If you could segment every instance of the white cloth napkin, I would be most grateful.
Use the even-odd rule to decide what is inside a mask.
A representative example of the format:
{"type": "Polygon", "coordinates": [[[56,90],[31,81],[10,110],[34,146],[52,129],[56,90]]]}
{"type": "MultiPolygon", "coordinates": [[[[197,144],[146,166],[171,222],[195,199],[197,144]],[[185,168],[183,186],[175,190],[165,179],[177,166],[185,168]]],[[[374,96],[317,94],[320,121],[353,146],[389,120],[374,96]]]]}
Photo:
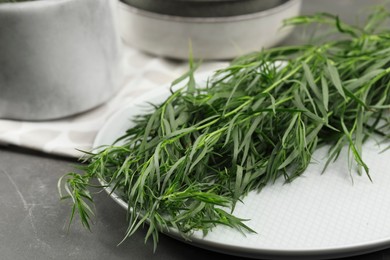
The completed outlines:
{"type": "MultiPolygon", "coordinates": [[[[188,63],[185,61],[176,61],[148,55],[125,45],[125,52],[127,64],[125,81],[122,88],[114,97],[104,104],[92,110],[70,117],[56,120],[35,122],[11,120],[0,119],[0,144],[5,145],[13,145],[27,148],[50,154],[77,158],[84,154],[80,150],[87,151],[91,149],[96,135],[102,126],[113,113],[133,102],[143,94],[170,83],[188,70],[188,63]]],[[[200,72],[211,72],[226,65],[226,62],[204,62],[198,70],[200,72]]]]}

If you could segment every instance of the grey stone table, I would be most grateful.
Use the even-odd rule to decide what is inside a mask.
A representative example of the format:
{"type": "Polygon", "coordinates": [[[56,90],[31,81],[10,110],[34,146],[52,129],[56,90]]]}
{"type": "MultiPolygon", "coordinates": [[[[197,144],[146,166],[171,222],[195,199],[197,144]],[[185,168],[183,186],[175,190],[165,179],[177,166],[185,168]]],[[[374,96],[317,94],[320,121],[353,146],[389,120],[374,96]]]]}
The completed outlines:
{"type": "MultiPolygon", "coordinates": [[[[100,203],[96,203],[96,213],[98,217],[92,228],[92,232],[85,231],[77,219],[67,233],[67,227],[70,211],[69,204],[60,202],[57,190],[57,182],[60,176],[73,169],[77,162],[64,158],[50,156],[36,152],[14,147],[0,147],[0,260],[49,259],[69,260],[90,259],[98,260],[103,259],[149,259],[169,260],[182,259],[213,259],[219,257],[226,259],[238,259],[235,257],[201,249],[173,239],[165,235],[161,235],[157,250],[153,253],[153,246],[151,242],[144,243],[145,230],[140,230],[124,243],[118,246],[126,230],[125,212],[104,193],[96,194],[95,199],[100,203]]],[[[319,10],[337,13],[348,21],[353,22],[358,10],[365,6],[382,3],[378,0],[305,0],[303,7],[303,12],[308,13],[319,10]]],[[[375,259],[390,259],[390,249],[344,259],[352,260],[375,259]]],[[[292,36],[287,43],[300,40],[292,36]]]]}

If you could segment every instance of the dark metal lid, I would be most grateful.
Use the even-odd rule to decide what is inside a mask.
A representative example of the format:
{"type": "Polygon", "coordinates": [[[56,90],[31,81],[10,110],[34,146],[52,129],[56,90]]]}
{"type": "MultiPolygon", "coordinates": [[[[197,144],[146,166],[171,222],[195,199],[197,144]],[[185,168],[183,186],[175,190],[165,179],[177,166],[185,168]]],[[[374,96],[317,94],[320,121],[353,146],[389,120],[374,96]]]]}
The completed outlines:
{"type": "Polygon", "coordinates": [[[121,1],[139,9],[157,13],[177,16],[192,17],[219,17],[240,15],[258,12],[266,10],[275,7],[288,1],[289,0],[121,0],[121,1]]]}

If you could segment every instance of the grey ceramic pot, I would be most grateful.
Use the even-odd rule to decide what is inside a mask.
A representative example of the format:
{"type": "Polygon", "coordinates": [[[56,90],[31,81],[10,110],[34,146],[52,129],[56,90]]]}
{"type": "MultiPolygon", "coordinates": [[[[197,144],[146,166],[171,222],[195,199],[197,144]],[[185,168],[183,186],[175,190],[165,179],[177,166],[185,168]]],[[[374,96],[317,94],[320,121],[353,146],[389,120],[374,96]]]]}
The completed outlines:
{"type": "Polygon", "coordinates": [[[121,0],[123,2],[139,9],[161,14],[189,17],[218,17],[233,16],[259,12],[275,7],[283,2],[283,0],[121,0]]]}
{"type": "Polygon", "coordinates": [[[36,0],[25,2],[0,4],[0,118],[5,118],[21,120],[42,120],[55,119],[72,115],[91,109],[104,103],[117,92],[121,85],[123,76],[123,62],[122,47],[115,20],[116,0],[36,0]]]}
{"type": "Polygon", "coordinates": [[[154,55],[184,60],[189,59],[189,53],[192,52],[195,59],[206,60],[229,60],[248,53],[277,45],[292,32],[293,27],[283,27],[283,20],[296,16],[300,13],[302,0],[246,0],[127,0],[119,1],[120,30],[125,42],[129,45],[154,55]],[[196,17],[190,16],[177,6],[183,4],[188,5],[201,3],[192,11],[204,14],[196,17]],[[170,15],[163,12],[169,3],[176,5],[168,10],[175,11],[175,15],[170,15]],[[151,1],[155,1],[155,8],[160,7],[159,12],[148,11],[151,1]],[[130,1],[140,5],[142,9],[129,4],[130,1]],[[210,5],[210,10],[206,12],[203,7],[210,5]],[[255,9],[247,8],[253,4],[257,5],[255,9]],[[216,10],[225,10],[217,15],[216,10]],[[239,14],[245,10],[244,14],[239,14]],[[208,16],[213,14],[217,16],[208,16]]]}

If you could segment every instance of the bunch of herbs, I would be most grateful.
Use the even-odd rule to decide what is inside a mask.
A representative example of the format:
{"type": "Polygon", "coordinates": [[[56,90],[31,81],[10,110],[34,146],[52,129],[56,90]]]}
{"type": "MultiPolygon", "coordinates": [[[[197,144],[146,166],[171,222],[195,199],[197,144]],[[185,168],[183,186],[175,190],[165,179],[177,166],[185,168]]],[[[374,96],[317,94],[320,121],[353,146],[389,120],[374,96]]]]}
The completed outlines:
{"type": "Polygon", "coordinates": [[[235,204],[251,191],[259,191],[279,178],[284,178],[286,182],[290,182],[302,174],[311,162],[313,152],[320,146],[329,146],[329,154],[326,166],[337,158],[344,147],[348,148],[360,174],[365,173],[370,179],[369,170],[362,157],[363,143],[374,136],[388,142],[390,138],[390,32],[375,30],[390,16],[385,8],[377,8],[364,27],[357,27],[343,23],[339,18],[328,14],[295,17],[287,21],[287,25],[312,24],[325,24],[335,29],[336,39],[315,44],[275,47],[237,58],[226,68],[216,71],[210,76],[206,87],[198,88],[195,75],[196,65],[191,61],[189,72],[171,84],[187,81],[185,87],[175,91],[161,104],[154,104],[152,111],[134,118],[134,124],[117,142],[85,153],[82,169],[84,174],[72,172],[65,175],[59,181],[60,193],[64,188],[68,194],[62,196],[73,200],[72,219],[77,211],[83,224],[88,228],[93,211],[89,205],[93,200],[91,193],[92,179],[100,178],[128,203],[128,230],[124,237],[128,238],[144,224],[148,225],[146,239],[151,237],[157,246],[159,231],[174,228],[186,237],[196,230],[206,233],[217,225],[224,225],[246,232],[256,232],[234,215],[235,204]]]}

